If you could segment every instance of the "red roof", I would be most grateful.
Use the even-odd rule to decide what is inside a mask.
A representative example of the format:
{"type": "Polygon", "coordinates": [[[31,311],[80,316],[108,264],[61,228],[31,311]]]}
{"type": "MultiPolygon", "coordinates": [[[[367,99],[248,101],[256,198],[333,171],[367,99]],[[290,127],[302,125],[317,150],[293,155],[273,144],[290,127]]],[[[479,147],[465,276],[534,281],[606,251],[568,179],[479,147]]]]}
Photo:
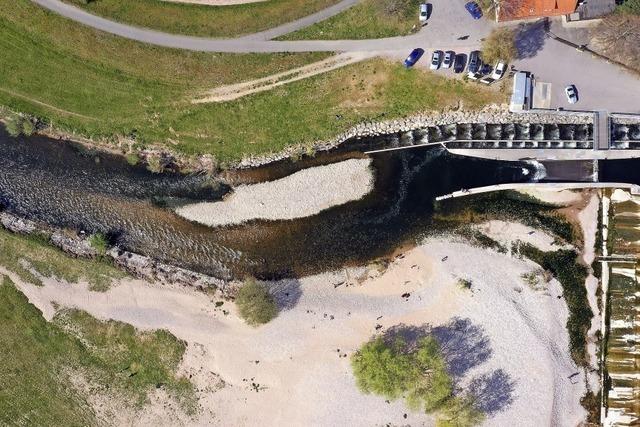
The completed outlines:
{"type": "Polygon", "coordinates": [[[577,0],[503,0],[499,8],[498,19],[500,21],[524,19],[532,18],[553,16],[570,14],[574,12],[577,6],[577,0]]]}

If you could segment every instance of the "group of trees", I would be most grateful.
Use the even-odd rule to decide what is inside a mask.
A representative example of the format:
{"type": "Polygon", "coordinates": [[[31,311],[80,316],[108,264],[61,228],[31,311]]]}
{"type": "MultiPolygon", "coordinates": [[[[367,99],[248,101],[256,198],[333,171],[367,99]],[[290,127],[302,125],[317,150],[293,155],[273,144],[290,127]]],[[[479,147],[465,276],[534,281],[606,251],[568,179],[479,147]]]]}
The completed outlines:
{"type": "Polygon", "coordinates": [[[510,62],[517,56],[517,49],[515,39],[515,32],[512,28],[495,28],[483,41],[482,48],[482,58],[485,63],[494,64],[499,61],[510,62]]]}
{"type": "Polygon", "coordinates": [[[612,59],[640,71],[640,0],[631,0],[622,6],[628,8],[629,13],[615,13],[605,18],[595,29],[593,33],[593,48],[599,52],[612,59]],[[637,10],[636,14],[631,12],[637,10]]]}
{"type": "Polygon", "coordinates": [[[360,350],[353,355],[352,360],[353,371],[359,388],[364,392],[380,395],[390,400],[404,398],[409,408],[437,414],[439,426],[469,427],[482,421],[484,414],[475,408],[473,398],[455,395],[453,391],[454,385],[438,343],[434,338],[429,336],[419,340],[415,346],[408,345],[402,338],[396,338],[390,341],[377,337],[364,344],[360,350]]]}

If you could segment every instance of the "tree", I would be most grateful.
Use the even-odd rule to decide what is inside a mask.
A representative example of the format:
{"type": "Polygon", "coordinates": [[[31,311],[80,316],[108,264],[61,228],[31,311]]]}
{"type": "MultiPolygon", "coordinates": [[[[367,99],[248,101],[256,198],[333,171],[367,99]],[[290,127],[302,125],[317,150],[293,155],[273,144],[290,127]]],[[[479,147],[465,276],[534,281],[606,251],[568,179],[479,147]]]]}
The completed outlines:
{"type": "Polygon", "coordinates": [[[253,279],[247,279],[244,284],[239,290],[235,301],[240,315],[249,325],[256,326],[267,323],[277,316],[278,312],[278,308],[275,300],[269,292],[267,288],[264,284],[260,283],[253,279]]]}
{"type": "Polygon", "coordinates": [[[361,391],[380,395],[390,400],[405,398],[408,406],[414,410],[423,410],[428,413],[434,412],[438,413],[438,426],[469,427],[482,421],[484,415],[475,408],[473,399],[469,396],[456,396],[453,392],[454,385],[438,342],[430,335],[419,340],[415,346],[410,346],[402,338],[388,339],[377,337],[364,344],[352,357],[352,367],[357,384],[361,391]]]}
{"type": "Polygon", "coordinates": [[[604,18],[594,31],[593,41],[590,45],[597,51],[610,58],[626,65],[640,71],[640,16],[629,14],[615,14],[604,18]]]}
{"type": "Polygon", "coordinates": [[[510,62],[517,56],[517,50],[515,40],[515,34],[513,30],[508,28],[495,28],[483,42],[482,50],[483,52],[483,61],[487,63],[492,64],[498,61],[510,62]]]}

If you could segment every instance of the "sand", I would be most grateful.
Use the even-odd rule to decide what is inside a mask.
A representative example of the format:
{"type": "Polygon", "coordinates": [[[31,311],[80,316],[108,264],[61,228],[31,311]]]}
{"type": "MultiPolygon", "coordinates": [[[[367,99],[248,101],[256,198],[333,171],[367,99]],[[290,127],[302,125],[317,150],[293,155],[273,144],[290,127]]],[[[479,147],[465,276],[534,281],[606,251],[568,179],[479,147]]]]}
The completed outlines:
{"type": "MultiPolygon", "coordinates": [[[[189,343],[181,368],[198,386],[201,405],[206,409],[194,425],[348,425],[357,426],[386,425],[433,425],[432,416],[407,411],[402,402],[385,403],[384,398],[361,394],[355,386],[348,357],[381,326],[381,332],[401,323],[423,330],[429,324],[442,342],[460,387],[478,389],[480,403],[490,414],[485,425],[498,426],[536,426],[543,425],[574,426],[586,415],[578,402],[585,390],[583,373],[570,361],[566,328],[567,311],[559,284],[553,279],[544,290],[533,290],[523,283],[521,274],[539,269],[534,263],[448,239],[433,238],[395,259],[383,274],[363,269],[322,274],[293,281],[271,284],[281,298],[288,291],[289,297],[280,300],[288,306],[273,322],[256,329],[244,325],[228,302],[217,309],[209,296],[186,288],[161,287],[137,281],[124,282],[103,293],[88,292],[87,287],[46,280],[42,288],[16,281],[22,292],[49,317],[54,313],[51,301],[82,309],[99,318],[120,320],[141,328],[165,328],[189,343]],[[471,290],[460,289],[456,282],[460,277],[473,282],[471,290]]],[[[180,418],[168,417],[165,424],[180,424],[180,418]]],[[[133,419],[131,424],[142,425],[139,419],[133,419]]]]}
{"type": "Polygon", "coordinates": [[[278,220],[300,218],[317,214],[323,210],[362,198],[373,189],[373,174],[370,167],[371,159],[351,159],[337,163],[305,169],[281,179],[257,184],[238,186],[232,194],[223,201],[190,204],[176,209],[176,213],[184,218],[210,226],[218,226],[236,224],[256,219],[278,220]]]}

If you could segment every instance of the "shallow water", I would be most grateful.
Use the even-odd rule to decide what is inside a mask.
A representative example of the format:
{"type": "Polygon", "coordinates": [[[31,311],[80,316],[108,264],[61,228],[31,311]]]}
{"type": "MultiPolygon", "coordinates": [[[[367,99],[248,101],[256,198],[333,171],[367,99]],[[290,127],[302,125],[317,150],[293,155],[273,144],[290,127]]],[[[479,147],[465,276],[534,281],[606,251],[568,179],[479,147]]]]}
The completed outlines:
{"type": "MultiPolygon", "coordinates": [[[[456,190],[499,183],[532,181],[536,175],[536,165],[529,162],[501,162],[452,156],[440,148],[409,150],[379,154],[374,157],[375,189],[363,199],[330,209],[312,217],[289,221],[254,221],[238,226],[211,228],[188,222],[167,209],[160,207],[158,201],[189,200],[216,200],[229,189],[216,186],[206,176],[183,176],[176,174],[153,174],[140,167],[133,167],[113,156],[88,152],[74,145],[40,137],[15,139],[0,134],[0,205],[12,213],[57,226],[107,234],[125,249],[152,256],[163,261],[226,279],[251,274],[261,277],[277,277],[307,274],[371,259],[391,252],[396,247],[413,238],[429,225],[435,197],[456,190]]],[[[235,179],[242,181],[280,177],[296,170],[294,165],[282,163],[237,175],[235,179]]],[[[315,162],[334,161],[336,153],[319,155],[315,162]]],[[[342,151],[338,159],[362,154],[342,151]]]]}

